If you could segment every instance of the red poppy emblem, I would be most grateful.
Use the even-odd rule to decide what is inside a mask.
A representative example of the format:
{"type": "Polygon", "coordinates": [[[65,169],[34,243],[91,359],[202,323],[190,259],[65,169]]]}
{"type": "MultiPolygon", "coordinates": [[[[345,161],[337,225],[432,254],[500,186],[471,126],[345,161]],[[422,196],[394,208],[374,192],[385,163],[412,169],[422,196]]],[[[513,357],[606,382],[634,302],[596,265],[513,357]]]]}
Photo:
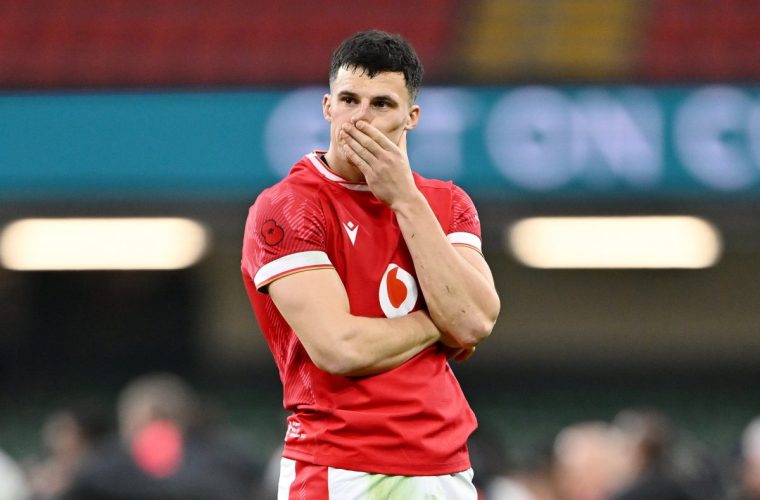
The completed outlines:
{"type": "Polygon", "coordinates": [[[284,236],[284,232],[283,228],[278,225],[273,219],[265,221],[261,229],[261,233],[264,238],[265,244],[272,246],[277,244],[281,242],[284,236]]]}

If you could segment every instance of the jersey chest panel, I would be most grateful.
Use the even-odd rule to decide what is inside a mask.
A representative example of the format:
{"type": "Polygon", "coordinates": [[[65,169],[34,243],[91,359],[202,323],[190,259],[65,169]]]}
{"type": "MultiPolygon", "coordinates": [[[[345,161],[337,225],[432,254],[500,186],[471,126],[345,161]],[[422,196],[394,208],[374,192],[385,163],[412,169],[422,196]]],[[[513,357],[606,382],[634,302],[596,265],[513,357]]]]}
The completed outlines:
{"type": "Polygon", "coordinates": [[[397,316],[424,306],[416,281],[413,262],[392,210],[367,192],[333,193],[334,196],[323,197],[322,204],[328,231],[327,251],[329,257],[340,277],[348,295],[352,314],[370,317],[388,316],[388,303],[397,316]],[[400,268],[395,271],[388,266],[400,268]],[[384,300],[387,307],[381,306],[384,300]]]}

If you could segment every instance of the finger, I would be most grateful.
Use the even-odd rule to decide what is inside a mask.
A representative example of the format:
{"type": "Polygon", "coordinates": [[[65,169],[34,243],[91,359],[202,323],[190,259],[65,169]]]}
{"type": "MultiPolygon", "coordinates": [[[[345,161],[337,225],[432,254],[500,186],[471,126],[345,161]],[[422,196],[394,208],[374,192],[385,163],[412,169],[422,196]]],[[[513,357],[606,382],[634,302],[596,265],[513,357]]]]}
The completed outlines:
{"type": "Polygon", "coordinates": [[[476,349],[476,347],[471,348],[462,349],[456,356],[454,360],[460,363],[465,361],[471,357],[474,353],[476,349]]]}
{"type": "Polygon", "coordinates": [[[358,168],[363,174],[366,178],[372,171],[368,163],[352,150],[348,145],[344,144],[342,147],[344,154],[348,160],[358,168]]]}
{"type": "Polygon", "coordinates": [[[355,127],[371,139],[384,150],[389,151],[393,151],[398,146],[391,141],[388,137],[375,127],[368,122],[360,120],[355,123],[355,127]]]}
{"type": "Polygon", "coordinates": [[[344,145],[351,149],[355,153],[365,161],[368,165],[377,159],[372,152],[355,139],[349,134],[343,133],[341,137],[342,137],[344,145]]]}
{"type": "MultiPolygon", "coordinates": [[[[373,138],[355,125],[349,124],[345,124],[342,129],[346,134],[354,139],[365,148],[370,151],[376,156],[377,156],[383,152],[383,147],[373,138]]],[[[367,122],[356,122],[370,126],[367,122]]]]}

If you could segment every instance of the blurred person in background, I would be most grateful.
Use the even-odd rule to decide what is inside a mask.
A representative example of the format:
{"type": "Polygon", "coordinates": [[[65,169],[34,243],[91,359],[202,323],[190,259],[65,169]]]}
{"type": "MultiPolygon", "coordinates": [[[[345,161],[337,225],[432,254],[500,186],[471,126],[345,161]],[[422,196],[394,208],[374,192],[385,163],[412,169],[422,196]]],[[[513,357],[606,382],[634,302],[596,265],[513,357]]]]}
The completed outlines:
{"type": "Polygon", "coordinates": [[[330,93],[322,98],[323,115],[330,124],[329,150],[311,152],[298,161],[284,180],[259,194],[246,222],[241,267],[248,295],[278,368],[284,388],[284,407],[290,412],[280,473],[280,500],[291,498],[388,499],[445,498],[476,499],[466,441],[477,422],[447,361],[450,357],[464,361],[492,331],[500,306],[490,270],[481,252],[480,225],[475,206],[463,190],[449,182],[426,179],[412,172],[407,155],[407,135],[418,123],[421,109],[415,103],[423,69],[413,48],[400,36],[371,30],[350,36],[334,52],[330,70],[330,93]]]}
{"type": "Polygon", "coordinates": [[[660,412],[649,411],[624,410],[615,417],[612,428],[619,455],[623,460],[623,469],[621,473],[621,488],[612,496],[612,500],[697,500],[698,497],[691,496],[677,478],[671,458],[676,436],[670,421],[660,412]]]}
{"type": "Polygon", "coordinates": [[[515,461],[503,472],[495,475],[486,488],[485,500],[558,500],[552,476],[553,463],[553,455],[551,446],[543,446],[529,452],[525,457],[515,461]]]}
{"type": "Polygon", "coordinates": [[[43,457],[25,464],[28,476],[33,500],[56,499],[70,487],[74,478],[83,462],[100,446],[113,430],[109,413],[100,405],[94,402],[81,402],[59,410],[48,416],[43,425],[41,434],[43,457]]]}
{"type": "Polygon", "coordinates": [[[67,500],[167,500],[194,499],[237,500],[253,498],[254,489],[260,472],[254,461],[238,446],[227,441],[205,425],[201,417],[203,408],[199,397],[184,380],[174,375],[159,373],[137,378],[125,387],[118,400],[118,414],[119,436],[92,454],[82,466],[71,488],[63,497],[67,500]]]}
{"type": "Polygon", "coordinates": [[[558,497],[562,500],[607,500],[613,492],[618,489],[623,468],[621,457],[612,443],[609,423],[598,421],[576,423],[561,430],[554,440],[553,479],[558,497]]]}
{"type": "Polygon", "coordinates": [[[473,469],[477,472],[472,480],[478,491],[478,498],[482,500],[555,500],[550,474],[550,454],[541,448],[532,454],[519,460],[512,456],[501,435],[494,427],[480,423],[478,428],[470,437],[468,444],[473,469]]]}
{"type": "Polygon", "coordinates": [[[30,492],[23,472],[21,468],[10,456],[0,449],[0,500],[28,500],[30,497],[30,492]]]}
{"type": "Polygon", "coordinates": [[[760,500],[760,417],[757,417],[747,425],[742,435],[741,444],[741,459],[739,475],[739,493],[737,498],[741,500],[760,500]]]}

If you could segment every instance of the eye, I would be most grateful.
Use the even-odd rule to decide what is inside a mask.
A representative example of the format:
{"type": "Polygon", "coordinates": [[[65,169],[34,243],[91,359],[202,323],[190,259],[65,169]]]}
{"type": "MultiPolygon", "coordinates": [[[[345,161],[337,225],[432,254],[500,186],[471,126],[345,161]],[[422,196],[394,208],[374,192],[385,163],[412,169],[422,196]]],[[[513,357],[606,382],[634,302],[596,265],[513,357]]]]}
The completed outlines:
{"type": "Polygon", "coordinates": [[[380,108],[386,108],[390,106],[390,104],[388,101],[384,100],[378,100],[380,101],[375,101],[374,106],[380,108]]]}
{"type": "Polygon", "coordinates": [[[346,103],[349,104],[354,103],[355,101],[355,99],[353,97],[349,96],[343,96],[341,100],[346,103]]]}

